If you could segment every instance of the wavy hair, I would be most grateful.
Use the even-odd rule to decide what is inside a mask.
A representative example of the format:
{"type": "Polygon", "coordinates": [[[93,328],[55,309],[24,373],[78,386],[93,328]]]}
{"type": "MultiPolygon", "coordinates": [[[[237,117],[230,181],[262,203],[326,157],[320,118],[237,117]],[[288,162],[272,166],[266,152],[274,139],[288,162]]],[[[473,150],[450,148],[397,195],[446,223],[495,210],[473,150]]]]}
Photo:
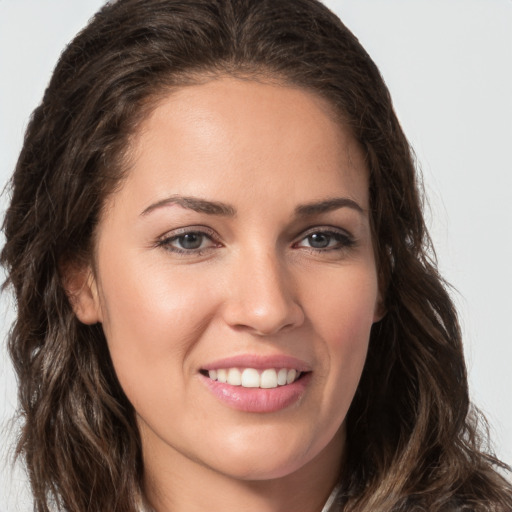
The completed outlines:
{"type": "Polygon", "coordinates": [[[64,287],[62,269],[91,259],[95,229],[105,200],[122,180],[131,137],[161,96],[178,87],[226,74],[275,81],[305,88],[327,99],[343,124],[350,128],[365,154],[370,175],[370,204],[376,256],[387,314],[372,330],[366,366],[347,418],[347,447],[343,467],[340,509],[345,512],[478,511],[512,511],[512,488],[497,470],[506,466],[482,448],[478,417],[470,405],[460,330],[454,308],[437,268],[422,213],[420,186],[411,150],[396,117],[389,94],[377,68],[353,34],[317,0],[118,0],[106,4],[63,52],[39,107],[33,113],[11,184],[12,199],[3,224],[6,242],[0,257],[8,276],[4,286],[13,288],[18,312],[7,343],[19,381],[19,406],[23,424],[16,452],[26,461],[37,512],[52,510],[134,512],[141,509],[143,497],[141,444],[132,407],[117,381],[101,325],[83,325],[77,320],[64,287]]]}

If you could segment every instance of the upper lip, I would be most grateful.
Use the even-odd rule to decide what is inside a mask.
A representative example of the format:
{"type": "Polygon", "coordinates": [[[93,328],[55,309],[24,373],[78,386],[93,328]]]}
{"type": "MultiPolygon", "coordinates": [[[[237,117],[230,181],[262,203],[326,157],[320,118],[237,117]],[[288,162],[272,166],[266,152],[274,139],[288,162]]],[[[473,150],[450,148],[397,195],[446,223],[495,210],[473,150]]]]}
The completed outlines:
{"type": "Polygon", "coordinates": [[[266,356],[250,354],[243,354],[220,359],[211,362],[202,366],[201,370],[214,370],[222,368],[246,368],[263,369],[274,368],[279,369],[284,368],[291,369],[295,369],[302,372],[307,372],[311,371],[311,365],[300,359],[286,355],[270,355],[266,356]]]}

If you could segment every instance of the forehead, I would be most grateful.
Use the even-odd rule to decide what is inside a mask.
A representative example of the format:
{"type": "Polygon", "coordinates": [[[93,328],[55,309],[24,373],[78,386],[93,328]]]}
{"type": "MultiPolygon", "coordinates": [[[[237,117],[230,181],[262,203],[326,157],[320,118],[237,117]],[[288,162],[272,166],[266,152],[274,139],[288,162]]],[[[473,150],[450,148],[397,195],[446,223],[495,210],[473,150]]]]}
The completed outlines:
{"type": "Polygon", "coordinates": [[[368,186],[366,165],[361,150],[349,131],[339,120],[330,103],[316,94],[297,87],[231,78],[220,78],[201,84],[182,87],[163,97],[138,129],[132,140],[130,150],[132,164],[124,184],[140,196],[145,192],[155,200],[158,194],[215,195],[217,199],[231,201],[231,196],[243,197],[246,192],[267,194],[271,190],[287,190],[288,197],[297,201],[306,193],[321,197],[329,196],[331,190],[342,188],[366,207],[368,186]]]}

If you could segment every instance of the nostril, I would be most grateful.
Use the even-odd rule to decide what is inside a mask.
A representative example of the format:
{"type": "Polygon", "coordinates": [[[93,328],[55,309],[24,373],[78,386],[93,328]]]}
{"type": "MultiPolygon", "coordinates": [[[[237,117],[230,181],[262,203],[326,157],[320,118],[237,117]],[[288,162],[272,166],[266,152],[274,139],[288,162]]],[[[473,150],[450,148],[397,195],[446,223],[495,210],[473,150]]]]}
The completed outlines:
{"type": "Polygon", "coordinates": [[[305,316],[304,312],[300,305],[291,300],[289,303],[273,306],[265,308],[252,306],[251,303],[232,303],[226,308],[225,315],[226,322],[234,329],[238,331],[247,331],[259,336],[268,336],[293,329],[303,324],[305,316]]]}
{"type": "Polygon", "coordinates": [[[223,311],[225,320],[231,327],[239,331],[248,331],[260,336],[266,336],[301,325],[304,320],[304,313],[297,296],[293,276],[289,274],[289,269],[282,266],[278,257],[270,256],[267,250],[264,254],[242,254],[239,260],[240,266],[233,275],[246,277],[234,279],[227,291],[223,311]]]}

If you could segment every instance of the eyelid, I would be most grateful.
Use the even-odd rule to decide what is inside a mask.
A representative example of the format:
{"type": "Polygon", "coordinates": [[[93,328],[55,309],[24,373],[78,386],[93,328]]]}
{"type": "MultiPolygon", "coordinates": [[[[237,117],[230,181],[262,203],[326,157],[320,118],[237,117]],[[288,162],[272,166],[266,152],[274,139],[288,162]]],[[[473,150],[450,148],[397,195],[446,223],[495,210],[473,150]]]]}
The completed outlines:
{"type": "Polygon", "coordinates": [[[321,224],[323,225],[318,225],[312,226],[306,229],[301,231],[299,235],[296,237],[297,239],[305,237],[313,233],[321,232],[325,233],[327,232],[338,233],[344,235],[348,237],[353,237],[347,229],[336,226],[330,225],[325,225],[321,224]]]}
{"type": "Polygon", "coordinates": [[[173,229],[158,237],[155,244],[157,247],[161,247],[173,253],[180,255],[189,255],[191,256],[201,254],[210,249],[221,246],[221,243],[218,234],[213,230],[205,226],[196,225],[192,226],[189,226],[173,229]],[[210,240],[213,245],[205,248],[191,249],[182,249],[172,246],[170,242],[188,234],[198,234],[204,236],[210,240]]]}
{"type": "Polygon", "coordinates": [[[340,247],[317,248],[311,247],[301,247],[316,252],[326,252],[332,250],[341,250],[346,249],[355,245],[356,241],[355,237],[350,232],[345,229],[338,227],[327,225],[323,225],[319,226],[315,226],[302,231],[299,236],[296,237],[293,246],[299,248],[298,244],[308,237],[316,233],[321,234],[338,236],[344,239],[340,243],[340,247]]]}
{"type": "Polygon", "coordinates": [[[173,229],[158,237],[158,240],[166,240],[174,238],[188,234],[195,233],[203,234],[212,238],[212,239],[217,238],[218,240],[218,235],[212,229],[205,226],[199,225],[194,225],[190,226],[182,227],[173,229]]]}
{"type": "MultiPolygon", "coordinates": [[[[193,256],[201,254],[214,248],[222,246],[219,235],[209,227],[200,225],[192,225],[171,230],[158,237],[154,245],[160,247],[177,254],[193,256]],[[198,234],[204,236],[212,242],[212,246],[195,249],[182,249],[171,245],[171,242],[188,234],[198,234]]],[[[298,248],[308,249],[314,252],[324,252],[348,249],[356,243],[355,237],[346,229],[330,225],[322,225],[318,226],[313,226],[301,231],[294,239],[291,247],[298,248]],[[340,237],[338,246],[323,248],[305,247],[298,246],[307,237],[317,233],[332,236],[340,237]]]]}
{"type": "Polygon", "coordinates": [[[355,238],[349,231],[343,228],[338,227],[330,225],[321,225],[317,226],[313,226],[302,231],[295,238],[296,242],[297,242],[311,235],[316,233],[331,234],[337,234],[345,237],[348,239],[354,240],[355,238]]]}

